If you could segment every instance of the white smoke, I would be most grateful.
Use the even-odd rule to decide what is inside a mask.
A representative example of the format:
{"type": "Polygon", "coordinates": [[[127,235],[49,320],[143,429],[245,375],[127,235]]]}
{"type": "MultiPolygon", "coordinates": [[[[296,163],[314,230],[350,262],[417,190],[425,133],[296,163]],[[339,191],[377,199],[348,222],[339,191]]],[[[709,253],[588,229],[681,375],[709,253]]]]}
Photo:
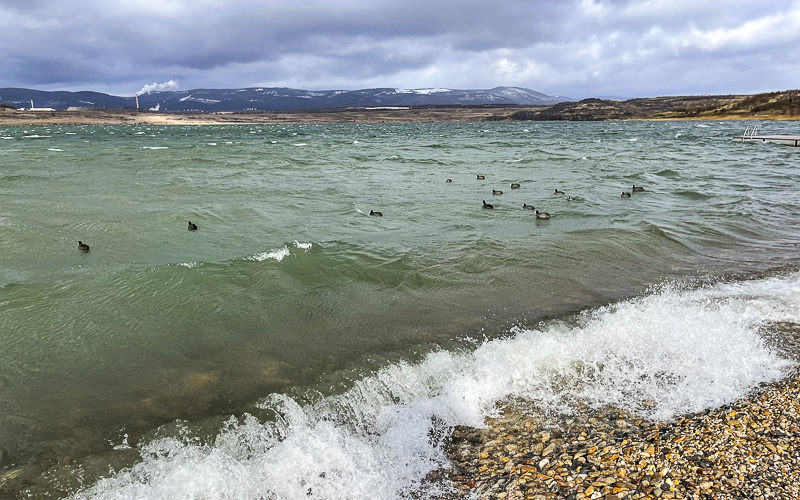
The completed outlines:
{"type": "Polygon", "coordinates": [[[155,82],[151,84],[144,85],[142,89],[136,93],[136,96],[155,91],[160,91],[175,90],[180,86],[176,80],[170,79],[169,81],[160,83],[155,82]]]}

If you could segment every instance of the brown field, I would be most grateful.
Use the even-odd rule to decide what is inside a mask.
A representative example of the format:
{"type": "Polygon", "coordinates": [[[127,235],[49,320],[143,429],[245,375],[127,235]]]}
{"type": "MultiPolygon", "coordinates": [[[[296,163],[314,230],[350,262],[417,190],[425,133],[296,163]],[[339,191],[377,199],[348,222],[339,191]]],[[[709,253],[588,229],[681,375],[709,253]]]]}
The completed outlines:
{"type": "Polygon", "coordinates": [[[79,111],[40,111],[0,110],[0,126],[84,124],[138,124],[171,125],[233,124],[316,123],[399,123],[446,122],[478,122],[497,117],[505,117],[519,110],[534,110],[540,108],[511,106],[507,107],[448,107],[428,107],[384,109],[352,108],[342,108],[326,110],[269,112],[227,113],[172,113],[138,112],[134,110],[109,110],[91,109],[79,111]]]}

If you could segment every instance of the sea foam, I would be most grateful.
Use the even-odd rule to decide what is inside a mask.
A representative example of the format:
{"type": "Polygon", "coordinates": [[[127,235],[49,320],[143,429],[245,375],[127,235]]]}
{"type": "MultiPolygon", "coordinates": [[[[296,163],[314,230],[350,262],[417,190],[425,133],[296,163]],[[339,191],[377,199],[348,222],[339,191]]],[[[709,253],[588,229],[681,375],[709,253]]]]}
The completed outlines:
{"type": "MultiPolygon", "coordinates": [[[[273,259],[279,262],[290,255],[291,253],[287,244],[279,248],[259,253],[247,258],[247,260],[262,261],[273,259]]],[[[296,240],[292,243],[294,247],[307,251],[312,248],[313,244],[311,243],[302,243],[296,240]]]]}
{"type": "MultiPolygon", "coordinates": [[[[510,397],[528,398],[545,416],[574,413],[577,401],[590,407],[614,406],[659,421],[731,402],[759,383],[781,378],[790,364],[768,349],[756,330],[772,321],[800,321],[800,273],[784,277],[715,285],[692,290],[669,284],[645,296],[591,310],[565,320],[547,322],[533,329],[513,328],[506,338],[484,341],[472,350],[431,352],[418,363],[396,362],[356,380],[349,390],[303,405],[283,394],[268,395],[256,406],[274,412],[276,419],[263,421],[250,414],[229,418],[212,442],[202,443],[183,437],[162,438],[139,445],[142,461],[78,494],[75,498],[141,499],[192,498],[224,499],[281,498],[395,498],[413,495],[429,472],[446,464],[442,440],[454,425],[482,426],[486,416],[495,412],[495,403],[510,397]]],[[[443,491],[432,489],[419,496],[440,497],[443,491]]]]}

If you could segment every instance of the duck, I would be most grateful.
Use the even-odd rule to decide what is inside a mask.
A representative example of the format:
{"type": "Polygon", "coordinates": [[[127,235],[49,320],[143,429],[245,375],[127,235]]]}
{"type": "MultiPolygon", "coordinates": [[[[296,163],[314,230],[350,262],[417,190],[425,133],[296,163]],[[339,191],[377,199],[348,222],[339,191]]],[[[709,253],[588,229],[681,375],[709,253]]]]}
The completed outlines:
{"type": "Polygon", "coordinates": [[[477,174],[477,180],[485,180],[485,176],[480,174],[477,174]]]}
{"type": "Polygon", "coordinates": [[[370,210],[369,213],[370,216],[377,216],[381,217],[383,216],[382,212],[370,210]]]}
{"type": "Polygon", "coordinates": [[[626,192],[622,191],[620,196],[623,198],[629,198],[631,197],[631,193],[630,192],[626,192]]]}
{"type": "Polygon", "coordinates": [[[521,187],[522,186],[518,183],[511,183],[510,185],[511,189],[517,189],[521,187]]]}
{"type": "Polygon", "coordinates": [[[558,189],[555,189],[554,191],[554,195],[563,195],[566,193],[558,189]]]}
{"type": "Polygon", "coordinates": [[[198,226],[190,221],[186,221],[188,222],[188,230],[193,231],[197,230],[198,228],[198,226]]]}
{"type": "Polygon", "coordinates": [[[485,200],[482,201],[483,205],[483,208],[488,209],[492,209],[495,207],[491,204],[487,204],[485,200]]]}
{"type": "Polygon", "coordinates": [[[644,192],[645,190],[643,187],[639,186],[632,185],[632,192],[644,192]]]}
{"type": "Polygon", "coordinates": [[[79,240],[78,243],[78,249],[82,251],[83,253],[87,253],[91,250],[90,249],[89,245],[79,240]]]}
{"type": "Polygon", "coordinates": [[[523,209],[534,210],[535,210],[535,207],[533,205],[529,205],[525,203],[523,203],[522,206],[523,209]]]}
{"type": "Polygon", "coordinates": [[[550,214],[547,212],[541,212],[537,210],[534,211],[534,212],[538,220],[539,219],[548,219],[550,218],[550,214]]]}
{"type": "Polygon", "coordinates": [[[494,195],[502,195],[503,193],[503,191],[499,190],[494,190],[493,188],[492,193],[494,195]]]}
{"type": "Polygon", "coordinates": [[[451,183],[453,182],[451,178],[447,178],[445,182],[447,183],[451,183]]]}
{"type": "Polygon", "coordinates": [[[577,199],[571,196],[567,196],[566,199],[566,201],[574,201],[577,199]]]}

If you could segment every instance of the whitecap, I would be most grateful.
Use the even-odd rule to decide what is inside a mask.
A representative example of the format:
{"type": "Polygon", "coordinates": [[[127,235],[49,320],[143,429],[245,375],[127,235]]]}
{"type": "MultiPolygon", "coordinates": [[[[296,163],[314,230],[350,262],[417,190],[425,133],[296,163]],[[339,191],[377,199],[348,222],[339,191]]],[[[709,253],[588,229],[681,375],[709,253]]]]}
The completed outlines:
{"type": "Polygon", "coordinates": [[[286,257],[290,255],[289,249],[286,245],[278,249],[262,252],[247,258],[247,260],[259,261],[259,262],[271,259],[273,259],[279,262],[283,260],[286,257]]]}
{"type": "Polygon", "coordinates": [[[296,240],[293,242],[295,246],[296,247],[307,251],[308,250],[312,248],[313,244],[311,243],[304,243],[296,240]]]}
{"type": "Polygon", "coordinates": [[[46,150],[51,151],[58,152],[62,152],[63,150],[64,149],[54,148],[49,148],[46,150]]]}
{"type": "Polygon", "coordinates": [[[142,149],[157,150],[168,149],[168,147],[164,146],[143,146],[142,149]]]}
{"type": "Polygon", "coordinates": [[[307,143],[296,143],[294,144],[292,145],[294,146],[307,146],[307,143]]]}
{"type": "Polygon", "coordinates": [[[177,264],[179,266],[190,268],[194,268],[199,266],[202,264],[198,262],[182,262],[177,264]]]}

